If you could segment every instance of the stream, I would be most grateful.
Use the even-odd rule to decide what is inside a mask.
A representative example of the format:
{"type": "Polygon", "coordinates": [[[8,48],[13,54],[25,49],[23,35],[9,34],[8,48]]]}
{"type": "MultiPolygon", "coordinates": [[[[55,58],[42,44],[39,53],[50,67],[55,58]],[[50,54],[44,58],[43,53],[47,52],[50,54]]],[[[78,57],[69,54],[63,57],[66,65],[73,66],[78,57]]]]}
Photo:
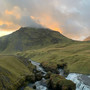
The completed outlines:
{"type": "MultiPolygon", "coordinates": [[[[69,80],[73,81],[76,85],[76,90],[90,90],[90,76],[88,75],[79,74],[75,73],[71,73],[65,78],[68,80],[69,80]]],[[[28,86],[33,88],[33,86],[36,86],[36,90],[51,90],[47,88],[46,81],[43,77],[41,81],[37,81],[33,84],[29,83],[31,84],[28,84],[28,86]]],[[[30,58],[29,61],[34,65],[35,65],[37,70],[42,72],[44,76],[45,74],[46,76],[47,71],[46,73],[45,71],[40,65],[40,63],[38,63],[34,61],[33,62],[30,58]]],[[[63,69],[59,69],[59,72],[61,76],[64,76],[64,70],[63,69]]],[[[21,89],[21,90],[25,90],[23,89],[25,88],[21,89]]]]}

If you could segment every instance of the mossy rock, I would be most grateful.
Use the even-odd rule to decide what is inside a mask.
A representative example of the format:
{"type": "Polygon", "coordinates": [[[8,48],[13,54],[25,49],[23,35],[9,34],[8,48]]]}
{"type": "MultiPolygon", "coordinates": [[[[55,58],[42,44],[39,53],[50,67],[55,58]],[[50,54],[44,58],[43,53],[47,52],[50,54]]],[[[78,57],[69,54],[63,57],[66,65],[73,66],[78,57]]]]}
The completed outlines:
{"type": "Polygon", "coordinates": [[[64,76],[68,76],[69,72],[69,71],[66,67],[64,70],[64,76]]]}
{"type": "Polygon", "coordinates": [[[58,65],[52,62],[45,62],[47,61],[43,62],[42,61],[41,65],[45,70],[46,71],[48,72],[49,71],[53,73],[57,73],[58,75],[59,72],[57,66],[58,65]]]}
{"type": "Polygon", "coordinates": [[[29,75],[26,76],[26,81],[28,81],[32,83],[36,82],[35,81],[35,75],[33,74],[29,75]]]}
{"type": "Polygon", "coordinates": [[[67,63],[63,62],[59,63],[61,64],[57,64],[57,67],[63,69],[66,67],[67,67],[67,63]]]}
{"type": "Polygon", "coordinates": [[[42,78],[43,77],[41,72],[35,74],[36,81],[40,81],[42,78]]]}
{"type": "Polygon", "coordinates": [[[73,81],[67,80],[63,77],[57,74],[52,74],[50,77],[48,84],[48,87],[52,89],[53,90],[75,90],[76,89],[76,85],[72,82],[73,81]]]}
{"type": "Polygon", "coordinates": [[[46,76],[45,74],[45,79],[49,79],[52,73],[49,71],[50,72],[47,72],[46,76]]]}
{"type": "Polygon", "coordinates": [[[31,88],[27,86],[27,88],[26,86],[24,90],[35,90],[31,88]]]}

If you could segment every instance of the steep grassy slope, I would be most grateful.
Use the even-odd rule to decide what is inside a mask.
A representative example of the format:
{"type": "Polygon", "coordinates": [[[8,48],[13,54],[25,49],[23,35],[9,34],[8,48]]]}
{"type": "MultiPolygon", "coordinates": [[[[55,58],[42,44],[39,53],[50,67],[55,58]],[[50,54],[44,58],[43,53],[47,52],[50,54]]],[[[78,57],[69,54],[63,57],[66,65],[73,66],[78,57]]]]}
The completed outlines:
{"type": "Polygon", "coordinates": [[[0,55],[0,90],[15,90],[25,81],[25,77],[28,75],[32,76],[33,75],[32,70],[35,68],[32,64],[27,61],[23,59],[17,58],[16,56],[12,56],[0,55]],[[31,68],[28,68],[29,67],[31,68]]]}
{"type": "Polygon", "coordinates": [[[37,28],[39,29],[34,28],[30,28],[26,27],[25,28],[21,28],[17,31],[11,34],[0,38],[0,52],[6,53],[8,53],[6,52],[11,53],[19,51],[22,51],[30,49],[37,49],[43,47],[45,47],[52,44],[67,42],[69,42],[73,41],[65,37],[61,34],[58,32],[47,29],[37,28]]]}
{"type": "Polygon", "coordinates": [[[35,50],[29,50],[25,52],[19,53],[17,54],[28,58],[32,58],[31,59],[42,63],[43,62],[46,67],[50,67],[52,68],[57,67],[57,64],[67,63],[67,67],[71,73],[72,72],[87,74],[90,74],[90,43],[88,42],[73,42],[75,43],[66,44],[68,43],[58,44],[52,45],[41,49],[35,50]]]}

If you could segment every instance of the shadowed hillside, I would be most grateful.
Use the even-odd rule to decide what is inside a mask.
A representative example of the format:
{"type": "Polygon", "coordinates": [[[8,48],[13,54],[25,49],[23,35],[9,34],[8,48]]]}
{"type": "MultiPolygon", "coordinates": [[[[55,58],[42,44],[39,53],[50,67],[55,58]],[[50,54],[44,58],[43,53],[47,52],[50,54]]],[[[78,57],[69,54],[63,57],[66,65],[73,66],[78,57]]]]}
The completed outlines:
{"type": "Polygon", "coordinates": [[[14,52],[27,50],[30,49],[37,49],[43,47],[45,47],[52,44],[61,43],[65,43],[73,41],[69,39],[64,36],[58,32],[47,29],[37,28],[39,29],[34,28],[30,28],[26,27],[25,28],[21,28],[17,31],[11,34],[0,38],[0,52],[7,53],[7,52],[10,53],[14,52]]]}

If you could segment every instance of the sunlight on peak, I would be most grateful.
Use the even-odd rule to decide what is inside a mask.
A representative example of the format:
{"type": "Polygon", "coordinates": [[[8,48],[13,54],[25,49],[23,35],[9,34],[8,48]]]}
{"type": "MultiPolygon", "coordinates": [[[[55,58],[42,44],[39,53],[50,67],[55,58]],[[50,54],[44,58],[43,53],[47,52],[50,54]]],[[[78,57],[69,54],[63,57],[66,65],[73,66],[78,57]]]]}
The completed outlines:
{"type": "Polygon", "coordinates": [[[12,31],[0,31],[0,37],[7,35],[12,33],[12,31]]]}

